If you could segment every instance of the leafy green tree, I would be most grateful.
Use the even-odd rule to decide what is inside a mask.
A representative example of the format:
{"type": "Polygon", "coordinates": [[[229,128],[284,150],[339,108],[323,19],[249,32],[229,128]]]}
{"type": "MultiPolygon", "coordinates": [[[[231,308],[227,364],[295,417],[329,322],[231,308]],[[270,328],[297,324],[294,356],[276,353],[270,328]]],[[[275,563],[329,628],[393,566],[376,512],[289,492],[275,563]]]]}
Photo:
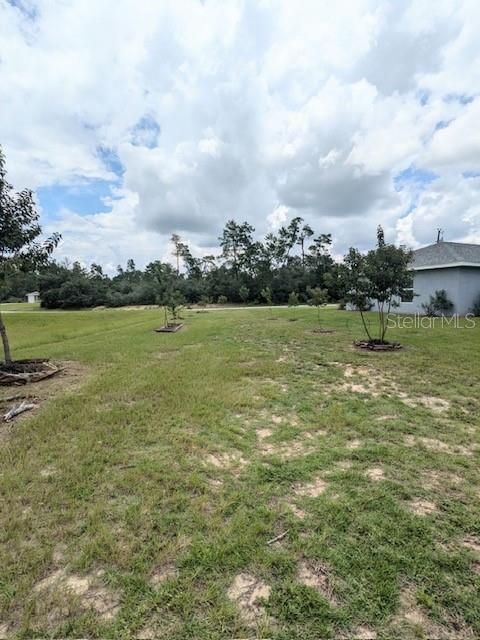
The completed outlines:
{"type": "Polygon", "coordinates": [[[410,266],[413,255],[411,251],[385,242],[383,229],[380,225],[377,230],[377,247],[363,256],[358,250],[351,248],[344,259],[343,272],[345,291],[345,299],[360,311],[364,328],[369,340],[384,344],[388,326],[388,317],[391,309],[399,305],[398,301],[411,287],[412,278],[410,266]],[[364,311],[372,307],[372,302],[376,309],[378,318],[378,336],[374,339],[367,326],[364,315],[364,311]]]}
{"type": "Polygon", "coordinates": [[[242,285],[239,289],[239,295],[243,303],[246,303],[249,297],[250,292],[247,286],[242,285]]]}
{"type": "Polygon", "coordinates": [[[262,289],[260,293],[262,297],[265,301],[267,305],[271,307],[273,304],[272,289],[268,286],[263,289],[262,289]]]}
{"type": "MultiPolygon", "coordinates": [[[[19,272],[34,271],[47,264],[50,256],[60,240],[60,234],[54,234],[49,238],[43,241],[39,241],[42,231],[39,222],[39,215],[33,197],[32,191],[26,189],[18,193],[14,193],[12,185],[7,182],[4,151],[0,148],[0,287],[3,286],[8,276],[19,272]]],[[[11,351],[7,333],[1,312],[0,313],[0,334],[2,341],[5,362],[9,365],[12,361],[11,351]]]]}
{"type": "Polygon", "coordinates": [[[229,220],[226,224],[221,237],[219,239],[223,257],[231,262],[235,277],[238,278],[239,273],[242,266],[249,257],[249,251],[253,243],[252,234],[256,230],[246,222],[239,224],[233,220],[229,220]]]}

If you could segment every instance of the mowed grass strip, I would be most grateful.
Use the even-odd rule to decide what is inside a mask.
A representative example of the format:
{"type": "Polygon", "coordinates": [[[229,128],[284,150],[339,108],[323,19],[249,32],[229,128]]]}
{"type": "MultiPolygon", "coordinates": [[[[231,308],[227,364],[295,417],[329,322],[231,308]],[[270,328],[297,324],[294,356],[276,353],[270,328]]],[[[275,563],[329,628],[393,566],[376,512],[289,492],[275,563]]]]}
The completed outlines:
{"type": "Polygon", "coordinates": [[[323,310],[323,324],[335,333],[317,334],[315,310],[291,310],[185,312],[185,329],[171,336],[152,332],[162,322],[161,312],[112,310],[55,314],[12,314],[6,317],[16,357],[41,356],[82,363],[84,378],[43,404],[40,411],[13,424],[1,438],[0,632],[11,636],[216,638],[255,637],[314,639],[321,637],[474,637],[479,635],[480,509],[478,398],[480,329],[393,330],[391,337],[404,343],[406,348],[394,354],[356,352],[351,343],[362,331],[355,313],[323,310]]]}

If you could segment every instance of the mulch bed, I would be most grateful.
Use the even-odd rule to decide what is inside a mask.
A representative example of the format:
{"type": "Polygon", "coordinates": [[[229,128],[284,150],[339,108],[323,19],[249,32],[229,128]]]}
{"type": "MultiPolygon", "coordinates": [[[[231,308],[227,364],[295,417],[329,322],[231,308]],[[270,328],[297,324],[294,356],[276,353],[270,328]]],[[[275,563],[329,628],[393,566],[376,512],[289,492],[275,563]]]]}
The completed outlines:
{"type": "Polygon", "coordinates": [[[372,351],[395,351],[403,348],[400,343],[390,343],[386,342],[382,343],[376,340],[371,341],[358,340],[353,343],[356,348],[364,349],[372,351]]]}
{"type": "Polygon", "coordinates": [[[170,333],[175,332],[179,330],[184,326],[183,323],[179,323],[173,324],[174,323],[166,325],[154,330],[156,332],[163,332],[170,333]]]}
{"type": "Polygon", "coordinates": [[[52,363],[47,359],[30,359],[26,360],[16,360],[9,364],[3,363],[0,364],[0,385],[23,385],[30,383],[37,382],[46,378],[50,378],[63,370],[52,363]]]}

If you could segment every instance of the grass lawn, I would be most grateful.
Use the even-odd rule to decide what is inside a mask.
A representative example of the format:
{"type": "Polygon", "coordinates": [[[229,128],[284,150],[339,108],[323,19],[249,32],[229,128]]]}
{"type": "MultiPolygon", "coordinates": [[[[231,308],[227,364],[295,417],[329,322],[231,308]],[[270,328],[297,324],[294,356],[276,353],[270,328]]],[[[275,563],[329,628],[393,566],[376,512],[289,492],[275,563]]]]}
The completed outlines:
{"type": "Polygon", "coordinates": [[[0,311],[5,311],[9,312],[14,311],[16,312],[21,311],[37,311],[41,310],[40,303],[6,303],[2,302],[4,303],[0,303],[0,311]]]}
{"type": "MultiPolygon", "coordinates": [[[[16,357],[44,356],[83,364],[84,376],[42,405],[40,410],[0,430],[0,636],[200,639],[254,637],[303,640],[323,638],[472,638],[480,636],[480,425],[480,328],[459,330],[451,328],[396,330],[389,335],[407,346],[400,352],[372,354],[353,350],[352,339],[363,336],[356,314],[328,309],[323,312],[324,323],[336,333],[315,334],[316,311],[303,309],[186,312],[186,328],[177,334],[156,334],[151,331],[163,321],[160,311],[108,311],[9,315],[6,319],[16,357]]],[[[25,390],[0,389],[0,398],[25,390]]]]}

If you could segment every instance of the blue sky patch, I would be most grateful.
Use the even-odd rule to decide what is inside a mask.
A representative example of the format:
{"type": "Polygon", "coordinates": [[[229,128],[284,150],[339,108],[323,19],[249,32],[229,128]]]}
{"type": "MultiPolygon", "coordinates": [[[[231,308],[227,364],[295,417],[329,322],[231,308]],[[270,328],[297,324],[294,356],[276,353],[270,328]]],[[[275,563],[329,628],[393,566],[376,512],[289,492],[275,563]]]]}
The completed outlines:
{"type": "Polygon", "coordinates": [[[399,191],[406,187],[404,186],[413,185],[422,188],[428,185],[438,177],[435,173],[429,170],[416,168],[416,167],[412,165],[394,177],[395,190],[399,191]]]}
{"type": "Polygon", "coordinates": [[[141,118],[132,130],[132,143],[137,146],[143,146],[149,148],[154,148],[158,146],[158,140],[161,130],[159,125],[152,116],[146,115],[141,118]]]}
{"type": "Polygon", "coordinates": [[[17,9],[26,17],[31,20],[35,20],[38,14],[37,9],[30,0],[7,0],[7,3],[17,9]]]}
{"type": "Polygon", "coordinates": [[[107,169],[113,173],[114,173],[120,178],[124,172],[124,168],[116,152],[112,148],[101,145],[97,146],[97,153],[100,158],[107,169]]]}
{"type": "Polygon", "coordinates": [[[42,208],[45,215],[49,218],[55,218],[62,209],[69,209],[81,215],[84,215],[107,212],[111,210],[111,206],[104,203],[104,198],[112,198],[111,188],[114,184],[110,181],[102,180],[85,180],[76,185],[54,185],[38,188],[36,192],[37,198],[42,208]]]}
{"type": "Polygon", "coordinates": [[[451,93],[452,94],[447,94],[444,98],[445,102],[458,102],[464,105],[471,103],[475,98],[475,96],[463,94],[459,94],[451,93]]]}

